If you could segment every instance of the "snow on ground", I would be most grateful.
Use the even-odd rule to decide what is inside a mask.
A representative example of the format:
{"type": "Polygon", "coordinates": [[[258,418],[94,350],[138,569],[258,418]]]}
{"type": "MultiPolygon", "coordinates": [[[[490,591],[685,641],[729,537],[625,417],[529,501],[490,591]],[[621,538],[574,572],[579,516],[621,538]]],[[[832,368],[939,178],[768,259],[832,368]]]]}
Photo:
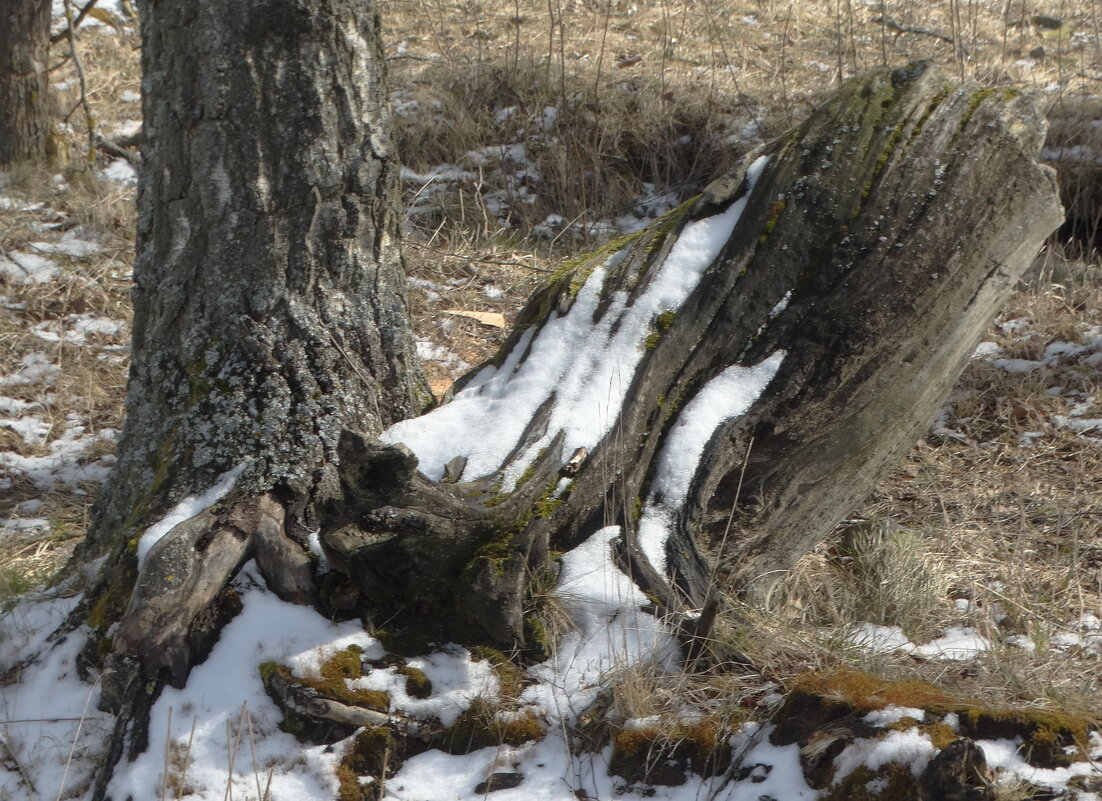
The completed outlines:
{"type": "MultiPolygon", "coordinates": [[[[1086,748],[1089,761],[1077,762],[1063,768],[1045,769],[1029,765],[1021,755],[1021,743],[1007,739],[977,741],[977,745],[981,748],[990,769],[1006,771],[1027,782],[1059,792],[1068,789],[1070,781],[1075,777],[1099,775],[1099,762],[1102,758],[1102,736],[1097,732],[1092,732],[1086,748]]],[[[1080,801],[1094,800],[1099,797],[1093,793],[1078,793],[1080,801]]]]}
{"type": "Polygon", "coordinates": [[[336,797],[335,767],[341,753],[324,746],[305,746],[277,727],[283,715],[267,695],[259,679],[259,664],[303,658],[315,649],[331,649],[356,644],[366,648],[375,644],[356,621],[334,625],[312,609],[284,603],[262,588],[262,578],[247,568],[237,582],[242,591],[243,611],[227,626],[207,661],[193,671],[185,689],[166,688],[152,709],[149,748],[132,763],[123,765],[110,786],[114,798],[151,798],[161,788],[171,712],[171,739],[179,748],[185,747],[195,726],[190,764],[183,777],[192,792],[189,799],[221,799],[228,791],[240,798],[256,790],[256,782],[266,785],[270,774],[272,799],[331,799],[336,797]],[[228,755],[237,753],[233,772],[228,768],[228,755]]]}
{"type": "MultiPolygon", "coordinates": [[[[1102,396],[1093,390],[1102,372],[1102,327],[1091,324],[1080,324],[1077,341],[1058,339],[1047,342],[1036,358],[1008,357],[997,343],[986,341],[978,344],[972,359],[986,361],[996,368],[1009,374],[1043,382],[1046,394],[1053,398],[1063,399],[1066,409],[1064,414],[1054,413],[1047,418],[1053,427],[1074,432],[1085,442],[1102,443],[1102,396]]],[[[1028,318],[1016,317],[997,324],[1003,334],[1013,338],[1013,344],[1028,347],[1042,336],[1028,318]]],[[[950,398],[950,403],[941,410],[932,430],[936,435],[967,440],[964,434],[949,427],[948,423],[955,411],[950,398]]],[[[1023,447],[1031,447],[1045,432],[1024,433],[1020,439],[1023,447]]]]}
{"type": "Polygon", "coordinates": [[[102,176],[108,180],[125,185],[137,185],[137,173],[133,165],[125,159],[119,158],[114,160],[105,168],[101,172],[102,176]]]}
{"type": "Polygon", "coordinates": [[[34,253],[13,251],[4,256],[0,256],[0,273],[15,283],[42,284],[53,281],[60,274],[60,269],[56,263],[48,258],[34,253]]]}
{"type": "Polygon", "coordinates": [[[920,645],[913,643],[898,626],[889,626],[860,622],[851,627],[845,636],[848,644],[875,653],[887,653],[896,652],[908,654],[925,659],[956,660],[968,660],[995,647],[990,640],[977,633],[974,628],[957,626],[945,628],[940,637],[920,645]]]}
{"type": "MultiPolygon", "coordinates": [[[[9,489],[17,478],[29,480],[39,489],[45,491],[61,486],[74,487],[85,482],[103,482],[115,462],[114,454],[104,455],[93,461],[87,459],[88,452],[100,443],[113,443],[119,433],[111,428],[90,433],[75,413],[68,413],[62,435],[46,444],[47,454],[36,456],[24,456],[11,451],[0,451],[0,489],[9,489]]],[[[35,426],[34,418],[24,417],[15,422],[24,426],[35,426]]],[[[4,418],[0,418],[0,425],[11,427],[4,418]]]]}
{"type": "MultiPolygon", "coordinates": [[[[639,610],[646,599],[611,560],[610,543],[621,531],[608,526],[565,555],[557,595],[577,624],[548,661],[528,669],[533,682],[518,699],[519,712],[531,711],[549,730],[544,741],[454,756],[434,751],[414,757],[386,781],[384,797],[396,801],[476,801],[475,788],[496,770],[517,771],[525,776],[519,788],[494,792],[495,801],[601,798],[738,801],[813,799],[817,794],[804,783],[797,746],[772,746],[767,725],[747,724],[730,739],[747,772],[705,780],[691,775],[681,787],[629,787],[608,774],[609,752],[573,754],[563,735],[620,669],[638,663],[673,669],[677,644],[661,622],[639,610]]],[[[356,623],[333,624],[312,611],[274,599],[251,566],[235,581],[245,607],[183,690],[166,689],[153,708],[149,749],[135,763],[122,765],[111,786],[116,797],[155,798],[163,785],[165,764],[189,753],[186,770],[178,768],[193,801],[223,798],[230,789],[241,798],[269,782],[272,799],[328,800],[336,796],[334,769],[347,746],[307,747],[277,728],[282,715],[263,691],[257,668],[267,660],[285,663],[302,676],[316,676],[329,656],[354,644],[367,659],[381,655],[382,647],[356,623]]],[[[687,226],[646,294],[630,307],[618,296],[598,324],[591,321],[606,273],[622,255],[616,253],[584,284],[571,310],[525,336],[500,368],[487,368],[451,403],[421,419],[397,425],[386,436],[414,448],[426,473],[437,478],[452,456],[467,455],[467,478],[499,470],[521,433],[508,425],[555,396],[550,431],[567,431],[564,456],[580,445],[592,446],[609,431],[641,357],[648,328],[657,314],[678,309],[737,222],[744,200],[717,216],[687,226]]],[[[17,801],[65,796],[87,797],[81,790],[113,721],[95,709],[99,689],[76,678],[73,661],[85,633],[79,630],[47,650],[20,683],[0,688],[0,733],[11,752],[0,759],[0,800],[17,801]]],[[[785,354],[777,352],[756,366],[729,368],[687,404],[666,442],[639,529],[644,552],[659,569],[664,565],[666,527],[683,502],[696,462],[717,426],[744,412],[774,376],[785,354]]],[[[104,478],[113,457],[85,460],[88,450],[115,432],[92,432],[70,415],[57,438],[41,411],[42,401],[0,395],[0,424],[43,453],[31,456],[0,452],[0,490],[20,477],[44,489],[104,478]]],[[[408,660],[433,682],[429,699],[412,698],[395,667],[375,669],[349,686],[390,692],[393,713],[453,721],[478,697],[497,693],[497,675],[459,646],[445,645],[433,654],[408,660]]],[[[966,660],[993,646],[971,628],[951,628],[930,643],[914,644],[896,627],[859,624],[848,634],[852,645],[874,651],[902,651],[929,659],[966,660]]],[[[49,602],[29,601],[0,619],[0,674],[45,647],[45,640],[78,598],[49,602]]],[[[906,762],[917,775],[935,752],[927,736],[913,729],[854,743],[840,757],[838,779],[861,764],[874,768],[889,760],[906,762]]],[[[73,230],[55,242],[38,242],[0,261],[0,271],[15,283],[51,281],[61,270],[49,256],[83,257],[97,252],[99,245],[73,230]]],[[[984,342],[974,355],[1001,369],[1032,373],[1077,359],[1092,366],[1102,361],[1102,331],[1083,331],[1082,342],[1052,342],[1038,362],[1004,359],[998,345],[984,342]]],[[[72,314],[37,324],[31,333],[44,343],[113,349],[96,338],[124,335],[120,322],[88,314],[72,314]]],[[[1022,761],[1013,742],[981,742],[992,765],[1059,790],[1073,775],[1093,772],[1087,763],[1044,773],[1022,761]]],[[[51,352],[32,352],[0,380],[0,390],[17,396],[30,386],[50,389],[61,371],[51,352]]],[[[140,558],[174,524],[211,505],[231,488],[239,469],[226,474],[207,492],[186,500],[141,539],[140,558]]],[[[466,160],[479,168],[508,168],[517,193],[534,179],[523,145],[473,151],[466,160]]],[[[1053,647],[1097,653],[1102,649],[1099,620],[1089,615],[1052,641],[1053,647]]],[[[422,182],[429,202],[434,185],[469,179],[477,173],[445,165],[426,175],[402,174],[407,182],[422,182]]],[[[1089,399],[1070,395],[1066,428],[1095,431],[1089,399]]],[[[33,500],[21,504],[0,528],[4,533],[43,524],[33,500]]],[[[891,708],[866,715],[867,724],[884,727],[908,718],[923,720],[923,710],[891,708]]],[[[630,230],[674,201],[666,197],[652,201],[642,216],[616,220],[618,230],[630,230]]],[[[459,358],[425,341],[417,343],[421,358],[446,361],[459,358]]],[[[546,442],[541,442],[507,467],[514,481],[546,442]]],[[[128,165],[121,161],[108,168],[129,181],[128,165]]],[[[0,208],[23,208],[15,198],[0,197],[0,208]]],[[[1093,735],[1093,756],[1102,758],[1102,740],[1093,735]]],[[[449,289],[424,282],[426,292],[449,289]]]]}

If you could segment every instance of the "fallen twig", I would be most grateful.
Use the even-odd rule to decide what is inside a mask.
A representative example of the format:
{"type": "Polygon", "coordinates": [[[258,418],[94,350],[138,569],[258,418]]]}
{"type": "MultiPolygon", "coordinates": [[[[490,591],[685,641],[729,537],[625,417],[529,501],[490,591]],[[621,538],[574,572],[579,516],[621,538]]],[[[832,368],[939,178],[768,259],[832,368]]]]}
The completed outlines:
{"type": "Polygon", "coordinates": [[[909,26],[905,26],[900,24],[891,18],[884,15],[875,18],[871,21],[881,23],[886,27],[898,33],[909,33],[933,37],[950,44],[956,44],[956,41],[951,37],[935,31],[909,26]]]}

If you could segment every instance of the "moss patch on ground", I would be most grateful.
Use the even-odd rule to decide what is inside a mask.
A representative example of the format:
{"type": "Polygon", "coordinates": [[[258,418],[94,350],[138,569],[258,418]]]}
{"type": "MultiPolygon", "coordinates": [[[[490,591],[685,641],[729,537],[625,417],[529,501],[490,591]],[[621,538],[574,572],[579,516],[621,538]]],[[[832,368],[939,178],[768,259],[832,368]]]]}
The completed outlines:
{"type": "MultiPolygon", "coordinates": [[[[774,741],[779,743],[798,742],[805,745],[818,731],[838,721],[862,717],[869,712],[890,706],[909,707],[926,710],[928,719],[916,727],[930,736],[935,745],[943,747],[958,737],[977,739],[1021,739],[1023,754],[1032,764],[1047,768],[1063,766],[1084,758],[1083,748],[1097,724],[1083,716],[1043,709],[1000,707],[975,699],[958,697],[935,685],[919,680],[889,681],[859,670],[843,668],[805,674],[794,682],[785,701],[775,716],[774,741]],[[945,716],[955,716],[956,726],[948,726],[945,716]]],[[[890,728],[911,728],[904,720],[890,728]]]]}
{"type": "Polygon", "coordinates": [[[684,783],[688,772],[706,777],[715,775],[728,767],[731,759],[730,734],[713,721],[705,720],[694,723],[678,723],[670,727],[644,727],[619,730],[613,734],[609,771],[630,783],[640,782],[652,785],[676,786],[684,783]]]}

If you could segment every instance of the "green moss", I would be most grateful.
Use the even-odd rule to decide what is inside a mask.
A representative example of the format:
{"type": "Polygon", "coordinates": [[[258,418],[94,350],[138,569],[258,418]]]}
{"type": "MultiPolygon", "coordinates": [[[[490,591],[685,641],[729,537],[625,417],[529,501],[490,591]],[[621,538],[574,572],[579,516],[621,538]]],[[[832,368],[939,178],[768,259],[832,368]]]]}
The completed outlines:
{"type": "Polygon", "coordinates": [[[556,510],[563,506],[565,501],[561,499],[548,498],[537,501],[535,509],[537,516],[544,519],[552,517],[556,510]]]}
{"type": "Polygon", "coordinates": [[[706,719],[695,723],[677,723],[669,727],[647,727],[618,730],[613,736],[609,771],[630,783],[643,782],[654,785],[679,785],[684,782],[687,770],[705,777],[714,775],[726,769],[731,759],[729,732],[724,730],[713,720],[706,719]]]}
{"type": "Polygon", "coordinates": [[[831,785],[823,797],[823,801],[909,801],[916,797],[915,778],[909,766],[896,762],[889,762],[874,771],[863,765],[859,766],[836,785],[831,785]]]}
{"type": "Polygon", "coordinates": [[[1011,87],[986,87],[975,91],[970,95],[968,107],[960,122],[958,133],[965,128],[976,110],[983,102],[989,99],[993,99],[997,102],[1004,102],[1021,96],[1021,91],[1011,87]]]}
{"type": "Polygon", "coordinates": [[[765,225],[763,234],[759,238],[759,244],[764,244],[772,233],[779,219],[786,207],[786,201],[782,198],[775,202],[771,208],[765,225]]]}
{"type": "Polygon", "coordinates": [[[532,649],[546,654],[551,646],[546,628],[540,620],[532,616],[524,617],[524,632],[526,644],[532,649]]]}
{"type": "Polygon", "coordinates": [[[865,713],[883,708],[890,705],[925,709],[950,703],[953,699],[945,691],[932,684],[919,680],[897,681],[886,681],[863,671],[845,668],[832,671],[807,673],[798,678],[791,688],[791,693],[801,693],[827,699],[865,713]]]}
{"type": "MultiPolygon", "coordinates": [[[[645,252],[647,257],[653,257],[661,248],[670,235],[690,210],[696,205],[701,195],[695,195],[657,219],[648,230],[653,232],[651,239],[648,243],[645,252]]],[[[650,258],[645,261],[645,266],[649,266],[650,258]]]]}
{"type": "Polygon", "coordinates": [[[675,318],[675,313],[669,311],[658,315],[655,319],[654,329],[649,333],[645,341],[645,346],[647,350],[653,350],[660,341],[662,337],[671,326],[675,318]]]}
{"type": "Polygon", "coordinates": [[[535,475],[538,458],[536,459],[525,470],[517,480],[516,485],[518,488],[522,486],[526,483],[535,475]]]}
{"type": "Polygon", "coordinates": [[[953,90],[952,86],[947,84],[937,93],[914,128],[910,136],[911,140],[919,136],[929,118],[933,113],[950,94],[953,90]]]}
{"type": "Polygon", "coordinates": [[[861,715],[890,705],[925,709],[935,720],[919,728],[941,743],[962,736],[977,739],[1021,739],[1028,758],[1042,767],[1060,767],[1083,757],[1082,749],[1095,725],[1085,717],[1043,709],[998,707],[978,700],[957,697],[934,685],[920,680],[889,681],[858,670],[844,668],[838,670],[805,674],[795,681],[777,719],[782,740],[798,739],[804,731],[812,731],[830,722],[855,713],[861,715]],[[942,722],[947,714],[954,714],[960,723],[955,732],[942,722]]]}
{"type": "Polygon", "coordinates": [[[466,753],[483,748],[505,745],[517,747],[528,742],[540,742],[547,732],[534,713],[529,708],[520,713],[511,713],[482,698],[475,698],[468,710],[461,715],[454,725],[444,733],[445,746],[454,753],[466,753]]]}
{"type": "Polygon", "coordinates": [[[136,560],[127,554],[113,573],[108,584],[89,609],[86,620],[88,625],[96,632],[106,631],[112,624],[121,619],[129,603],[138,574],[136,560]]]}
{"type": "Polygon", "coordinates": [[[398,749],[393,735],[387,727],[366,727],[358,733],[337,767],[336,774],[339,782],[338,801],[374,801],[379,795],[378,783],[386,773],[393,773],[396,767],[392,760],[398,749]],[[373,777],[376,782],[361,783],[360,777],[373,777]]]}
{"type": "Polygon", "coordinates": [[[315,690],[320,696],[352,706],[356,706],[382,712],[389,712],[390,698],[388,693],[381,691],[349,688],[346,680],[358,678],[363,675],[361,656],[362,649],[345,649],[336,653],[320,667],[321,678],[305,678],[294,675],[290,669],[277,663],[267,662],[259,666],[261,678],[267,683],[275,673],[288,682],[315,690]]]}
{"type": "Polygon", "coordinates": [[[409,695],[415,698],[422,699],[430,697],[433,689],[431,682],[423,671],[415,667],[407,665],[402,665],[395,670],[398,674],[406,677],[406,690],[409,695]]]}
{"type": "Polygon", "coordinates": [[[473,661],[485,661],[490,663],[499,681],[500,693],[503,697],[517,697],[531,681],[527,674],[519,667],[505,654],[501,651],[487,646],[476,646],[469,649],[473,661]]]}
{"type": "MultiPolygon", "coordinates": [[[[861,201],[865,201],[869,197],[876,182],[901,139],[908,120],[905,118],[896,125],[888,142],[878,157],[871,176],[862,191],[861,196],[861,201]]],[[[863,202],[858,202],[849,216],[851,220],[856,219],[860,214],[863,202]]]]}
{"type": "Polygon", "coordinates": [[[515,536],[514,532],[522,530],[527,523],[527,518],[522,524],[519,520],[514,523],[513,528],[501,534],[498,538],[485,542],[477,548],[466,569],[471,569],[484,560],[488,560],[498,575],[504,575],[505,564],[512,552],[510,547],[515,536]]]}
{"type": "Polygon", "coordinates": [[[647,229],[613,239],[595,251],[566,261],[553,273],[545,286],[550,286],[556,284],[565,279],[569,278],[569,292],[571,297],[575,297],[595,269],[603,265],[608,257],[626,248],[646,233],[647,229]]]}

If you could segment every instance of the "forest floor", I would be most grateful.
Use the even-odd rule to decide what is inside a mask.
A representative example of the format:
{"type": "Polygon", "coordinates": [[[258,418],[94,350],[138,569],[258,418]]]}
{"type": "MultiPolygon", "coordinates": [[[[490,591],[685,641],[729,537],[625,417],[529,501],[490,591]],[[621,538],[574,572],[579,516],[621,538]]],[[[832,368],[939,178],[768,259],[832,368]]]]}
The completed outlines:
{"type": "MultiPolygon", "coordinates": [[[[557,262],[652,221],[718,176],[748,150],[797,122],[845,78],[868,66],[932,57],[953,77],[1032,89],[1054,120],[1045,155],[1060,170],[1068,204],[1084,220],[1102,215],[1102,139],[1095,88],[1102,75],[1101,23],[1091,3],[1062,2],[1058,10],[983,4],[887,2],[853,8],[834,3],[582,2],[391,0],[382,6],[407,210],[405,246],[421,358],[437,395],[503,343],[511,316],[557,262]]],[[[742,609],[740,643],[761,671],[760,679],[723,691],[737,698],[739,719],[754,720],[757,705],[807,671],[855,667],[889,678],[920,678],[985,702],[1073,712],[1102,720],[1102,273],[1092,244],[1056,235],[988,333],[929,432],[854,514],[854,519],[894,519],[904,531],[855,551],[833,536],[802,561],[768,610],[742,609]]],[[[51,75],[64,125],[58,162],[22,165],[0,175],[0,604],[48,580],[81,537],[96,490],[112,464],[128,366],[129,290],[134,251],[135,151],[87,153],[88,123],[106,140],[118,141],[140,130],[140,83],[135,25],[119,4],[103,3],[77,42],[91,119],[80,104],[82,78],[70,59],[51,75]]],[[[710,678],[627,675],[614,695],[625,720],[666,715],[671,695],[708,694],[710,678]]]]}

